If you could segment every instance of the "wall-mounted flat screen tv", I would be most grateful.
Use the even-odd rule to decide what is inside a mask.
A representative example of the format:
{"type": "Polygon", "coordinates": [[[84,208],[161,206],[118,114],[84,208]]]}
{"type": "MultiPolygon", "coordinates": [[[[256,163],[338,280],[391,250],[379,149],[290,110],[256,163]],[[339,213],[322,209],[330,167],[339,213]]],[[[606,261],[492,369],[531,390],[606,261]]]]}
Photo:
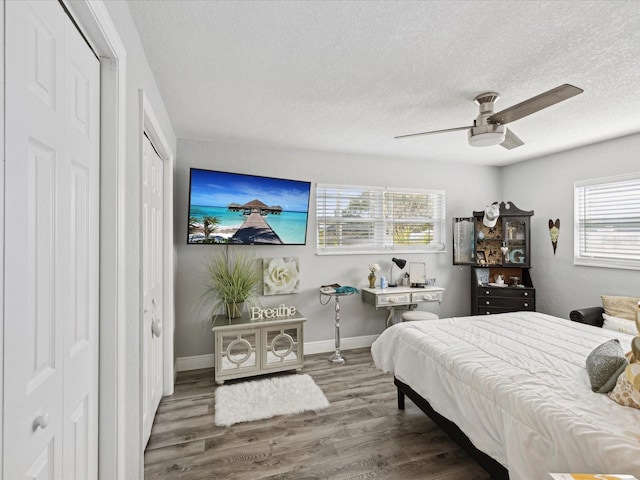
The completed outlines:
{"type": "Polygon", "coordinates": [[[310,182],[191,168],[190,174],[188,236],[187,244],[233,244],[256,245],[302,245],[306,244],[310,191],[310,182]]]}

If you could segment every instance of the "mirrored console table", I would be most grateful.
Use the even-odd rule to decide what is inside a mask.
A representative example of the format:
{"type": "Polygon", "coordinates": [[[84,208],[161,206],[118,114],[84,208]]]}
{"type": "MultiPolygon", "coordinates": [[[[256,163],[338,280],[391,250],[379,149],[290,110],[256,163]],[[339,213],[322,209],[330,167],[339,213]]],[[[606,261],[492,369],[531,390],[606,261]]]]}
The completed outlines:
{"type": "Polygon", "coordinates": [[[212,329],[214,333],[215,355],[215,382],[222,385],[225,380],[252,376],[286,370],[302,370],[304,362],[303,341],[303,323],[307,320],[298,311],[296,315],[266,320],[250,320],[248,313],[244,313],[242,317],[230,319],[225,315],[215,315],[212,329]]]}

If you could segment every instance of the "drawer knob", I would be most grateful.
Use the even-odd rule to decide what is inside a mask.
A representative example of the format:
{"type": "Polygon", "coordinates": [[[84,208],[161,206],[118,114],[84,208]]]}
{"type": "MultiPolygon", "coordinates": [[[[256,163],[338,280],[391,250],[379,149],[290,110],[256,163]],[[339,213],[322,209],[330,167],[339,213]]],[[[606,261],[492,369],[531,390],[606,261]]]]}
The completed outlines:
{"type": "Polygon", "coordinates": [[[524,303],[524,307],[528,307],[530,305],[528,303],[524,303]]]}
{"type": "Polygon", "coordinates": [[[485,305],[486,303],[486,305],[490,305],[490,301],[486,301],[485,305]]]}
{"type": "Polygon", "coordinates": [[[524,292],[524,296],[528,296],[528,292],[524,292]]]}
{"type": "Polygon", "coordinates": [[[487,295],[491,294],[489,293],[491,292],[487,290],[485,293],[487,295]]]}

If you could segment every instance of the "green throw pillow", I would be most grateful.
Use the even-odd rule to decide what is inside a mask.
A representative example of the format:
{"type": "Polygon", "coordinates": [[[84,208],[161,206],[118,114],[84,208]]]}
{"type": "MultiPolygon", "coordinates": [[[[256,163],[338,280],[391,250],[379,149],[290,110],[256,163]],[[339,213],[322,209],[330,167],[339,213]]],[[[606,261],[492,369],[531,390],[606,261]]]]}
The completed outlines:
{"type": "Polygon", "coordinates": [[[591,385],[592,391],[599,393],[607,393],[613,389],[619,376],[624,370],[628,363],[618,339],[612,339],[596,347],[588,356],[586,360],[586,367],[591,385]]]}

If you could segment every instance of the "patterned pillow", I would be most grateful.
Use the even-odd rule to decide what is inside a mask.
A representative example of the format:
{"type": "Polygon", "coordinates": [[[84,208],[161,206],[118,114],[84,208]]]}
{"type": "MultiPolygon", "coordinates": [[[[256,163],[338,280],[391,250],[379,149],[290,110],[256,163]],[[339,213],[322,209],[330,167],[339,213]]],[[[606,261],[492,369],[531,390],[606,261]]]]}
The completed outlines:
{"type": "Polygon", "coordinates": [[[624,372],[619,377],[613,390],[607,394],[608,396],[622,406],[627,406],[640,409],[640,364],[635,363],[626,367],[624,372]]]}
{"type": "Polygon", "coordinates": [[[618,378],[628,364],[628,363],[618,339],[612,339],[596,347],[588,356],[586,360],[586,367],[592,390],[598,393],[607,393],[613,389],[618,378]]]}
{"type": "Polygon", "coordinates": [[[604,322],[602,328],[616,331],[626,333],[633,335],[638,335],[638,330],[636,324],[636,322],[621,318],[613,316],[603,313],[603,318],[604,322]]]}
{"type": "Polygon", "coordinates": [[[638,305],[640,298],[635,297],[613,296],[601,295],[602,304],[606,314],[616,317],[623,318],[629,320],[636,320],[636,316],[638,305]]]}

